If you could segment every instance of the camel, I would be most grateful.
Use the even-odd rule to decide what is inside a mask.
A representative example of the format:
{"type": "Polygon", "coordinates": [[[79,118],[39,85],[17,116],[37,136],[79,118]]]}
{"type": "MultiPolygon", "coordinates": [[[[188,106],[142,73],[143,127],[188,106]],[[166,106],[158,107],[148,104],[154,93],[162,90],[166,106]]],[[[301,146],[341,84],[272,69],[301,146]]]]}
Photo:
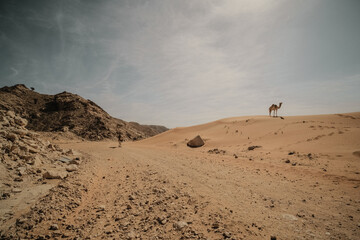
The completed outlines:
{"type": "Polygon", "coordinates": [[[278,107],[276,104],[272,104],[269,108],[269,115],[271,118],[271,112],[274,111],[274,117],[277,117],[277,110],[281,108],[282,102],[280,102],[278,107]]]}

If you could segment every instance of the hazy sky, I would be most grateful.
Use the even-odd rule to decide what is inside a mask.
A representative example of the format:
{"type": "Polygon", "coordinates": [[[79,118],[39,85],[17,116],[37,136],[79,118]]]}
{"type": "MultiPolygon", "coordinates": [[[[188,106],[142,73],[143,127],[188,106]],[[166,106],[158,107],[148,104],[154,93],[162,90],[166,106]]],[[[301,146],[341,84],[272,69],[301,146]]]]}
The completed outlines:
{"type": "Polygon", "coordinates": [[[273,103],[284,102],[280,115],[298,115],[360,111],[360,0],[348,0],[244,0],[223,1],[197,0],[131,0],[125,1],[91,0],[20,0],[16,1],[0,0],[0,87],[23,83],[42,93],[54,94],[64,91],[72,92],[92,100],[114,116],[129,121],[135,121],[146,124],[159,124],[171,127],[193,125],[232,116],[261,115],[268,114],[268,107],[273,103]]]}

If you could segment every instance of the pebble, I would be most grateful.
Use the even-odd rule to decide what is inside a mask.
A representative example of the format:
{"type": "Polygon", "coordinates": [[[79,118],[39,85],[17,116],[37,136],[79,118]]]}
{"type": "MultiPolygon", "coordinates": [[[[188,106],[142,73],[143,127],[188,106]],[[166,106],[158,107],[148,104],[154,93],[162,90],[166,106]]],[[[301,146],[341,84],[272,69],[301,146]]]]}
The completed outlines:
{"type": "Polygon", "coordinates": [[[73,164],[70,164],[72,165],[68,165],[66,168],[66,171],[71,172],[79,170],[78,169],[77,165],[73,164]]]}
{"type": "Polygon", "coordinates": [[[104,205],[100,205],[97,207],[97,211],[105,211],[106,206],[104,205]]]}
{"type": "Polygon", "coordinates": [[[290,214],[283,214],[283,216],[282,214],[283,218],[288,220],[295,221],[299,219],[295,216],[290,214]]]}
{"type": "Polygon", "coordinates": [[[52,170],[50,170],[46,171],[43,175],[43,178],[46,179],[62,179],[67,177],[67,173],[65,172],[56,171],[52,170]]]}
{"type": "Polygon", "coordinates": [[[18,188],[13,188],[12,191],[14,193],[18,193],[22,192],[22,190],[18,188]]]}
{"type": "Polygon", "coordinates": [[[179,221],[173,224],[173,225],[176,230],[181,230],[185,227],[189,225],[185,222],[183,221],[179,221]]]}
{"type": "Polygon", "coordinates": [[[50,230],[58,230],[59,228],[57,224],[52,224],[49,229],[50,230]]]}
{"type": "Polygon", "coordinates": [[[219,223],[213,223],[212,226],[213,229],[218,229],[219,227],[219,223]]]}

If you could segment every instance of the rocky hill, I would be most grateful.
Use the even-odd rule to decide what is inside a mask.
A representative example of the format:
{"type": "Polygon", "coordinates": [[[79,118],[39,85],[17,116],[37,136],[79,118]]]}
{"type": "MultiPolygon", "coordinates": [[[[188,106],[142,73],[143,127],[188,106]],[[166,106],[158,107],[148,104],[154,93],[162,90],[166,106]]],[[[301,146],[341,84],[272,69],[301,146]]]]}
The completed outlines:
{"type": "Polygon", "coordinates": [[[120,132],[124,140],[140,140],[160,133],[168,130],[165,126],[141,125],[135,122],[128,122],[118,119],[112,117],[100,107],[90,100],[87,100],[75,94],[64,92],[54,95],[41,94],[31,90],[21,83],[15,86],[0,88],[0,109],[13,111],[28,121],[27,128],[36,131],[70,131],[81,137],[90,140],[115,139],[120,132]]]}

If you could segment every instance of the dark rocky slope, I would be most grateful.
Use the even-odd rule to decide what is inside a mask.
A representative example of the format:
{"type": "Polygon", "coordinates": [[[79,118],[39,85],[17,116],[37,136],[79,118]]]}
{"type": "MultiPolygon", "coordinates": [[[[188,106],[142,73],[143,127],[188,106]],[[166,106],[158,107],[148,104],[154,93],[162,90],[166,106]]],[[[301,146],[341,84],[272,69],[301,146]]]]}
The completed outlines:
{"type": "Polygon", "coordinates": [[[137,140],[147,138],[168,130],[165,126],[143,125],[133,122],[128,122],[112,117],[100,107],[90,100],[87,100],[75,94],[64,92],[54,95],[41,94],[29,89],[24,84],[19,84],[14,86],[0,88],[0,109],[5,110],[11,110],[22,117],[28,120],[27,128],[36,131],[70,131],[81,137],[90,140],[115,139],[120,132],[124,140],[137,140]]]}

